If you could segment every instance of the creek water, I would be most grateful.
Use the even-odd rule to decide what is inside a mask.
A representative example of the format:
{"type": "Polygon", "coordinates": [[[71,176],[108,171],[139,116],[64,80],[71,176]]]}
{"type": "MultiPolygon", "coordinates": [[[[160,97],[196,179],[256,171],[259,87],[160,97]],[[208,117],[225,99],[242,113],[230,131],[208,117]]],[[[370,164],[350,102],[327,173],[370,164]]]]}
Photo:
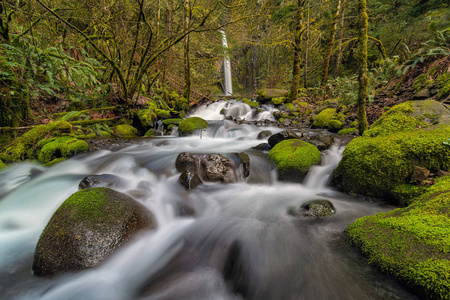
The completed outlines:
{"type": "Polygon", "coordinates": [[[338,142],[323,154],[323,165],[314,167],[303,184],[278,182],[275,167],[268,161],[267,152],[250,149],[264,141],[256,138],[262,129],[276,132],[282,129],[245,124],[241,125],[226,120],[218,113],[224,106],[235,117],[257,120],[264,118],[241,104],[218,103],[193,113],[210,119],[212,126],[200,136],[179,137],[167,136],[144,140],[117,151],[99,151],[75,157],[49,168],[30,163],[21,163],[10,167],[0,173],[0,299],[82,300],[180,299],[417,299],[396,281],[369,266],[356,250],[349,246],[344,233],[345,228],[357,218],[388,210],[385,205],[351,197],[327,186],[327,179],[339,161],[343,148],[338,142]],[[94,174],[112,174],[123,178],[115,189],[129,195],[149,208],[155,215],[158,225],[156,230],[141,233],[95,268],[47,278],[34,277],[31,270],[34,249],[41,233],[53,213],[69,195],[77,191],[81,178],[94,174]],[[178,182],[179,173],[175,169],[176,156],[182,152],[231,154],[245,151],[250,157],[250,177],[235,184],[207,183],[187,192],[178,182]],[[336,207],[336,215],[323,220],[289,216],[288,209],[313,199],[327,199],[336,207]],[[180,214],[180,205],[195,211],[194,217],[180,214]]]}

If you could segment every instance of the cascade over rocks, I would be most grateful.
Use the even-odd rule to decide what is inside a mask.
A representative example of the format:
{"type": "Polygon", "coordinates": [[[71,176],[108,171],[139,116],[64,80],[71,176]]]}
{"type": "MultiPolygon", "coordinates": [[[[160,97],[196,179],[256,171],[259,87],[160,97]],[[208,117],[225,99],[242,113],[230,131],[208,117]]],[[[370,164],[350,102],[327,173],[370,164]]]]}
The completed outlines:
{"type": "Polygon", "coordinates": [[[176,160],[176,169],[180,172],[184,172],[187,170],[198,174],[201,180],[210,182],[229,183],[236,183],[239,179],[236,165],[231,159],[219,154],[200,154],[183,152],[179,154],[176,160]]]}
{"type": "Polygon", "coordinates": [[[155,218],[148,209],[128,196],[108,188],[89,188],[77,192],[70,196],[58,209],[53,215],[42,233],[36,246],[32,268],[35,276],[46,276],[58,274],[62,272],[79,270],[96,266],[100,263],[110,254],[135,236],[138,231],[156,228],[155,218]]]}

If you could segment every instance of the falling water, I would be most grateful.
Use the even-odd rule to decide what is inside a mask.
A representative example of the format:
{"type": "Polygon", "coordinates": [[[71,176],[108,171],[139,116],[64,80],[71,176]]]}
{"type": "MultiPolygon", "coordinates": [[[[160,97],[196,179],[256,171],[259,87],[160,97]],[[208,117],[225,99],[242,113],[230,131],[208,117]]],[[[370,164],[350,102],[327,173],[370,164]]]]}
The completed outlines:
{"type": "Polygon", "coordinates": [[[267,140],[256,139],[258,132],[269,129],[276,133],[280,128],[260,128],[255,125],[241,125],[216,118],[201,140],[198,135],[183,137],[164,136],[148,139],[114,152],[104,150],[78,156],[49,168],[30,163],[21,163],[0,171],[0,299],[41,300],[132,300],[221,299],[225,300],[262,299],[356,299],[417,299],[395,281],[370,267],[348,243],[344,234],[345,228],[357,218],[388,210],[385,206],[372,202],[365,202],[337,192],[324,184],[341,157],[342,149],[338,143],[324,154],[323,165],[313,170],[305,184],[278,182],[274,165],[268,160],[267,153],[251,148],[267,140]],[[81,178],[94,174],[112,174],[121,177],[121,183],[115,189],[132,197],[154,213],[158,224],[157,229],[144,232],[109,257],[98,267],[43,279],[32,275],[31,269],[35,247],[41,233],[51,216],[64,200],[77,190],[81,178]],[[250,177],[235,184],[206,183],[188,192],[178,182],[179,174],[174,166],[176,158],[180,152],[209,153],[221,153],[229,156],[244,151],[250,156],[250,177]],[[318,220],[303,216],[289,216],[288,210],[314,199],[327,199],[336,207],[336,214],[331,218],[318,220]],[[180,214],[180,205],[191,208],[194,213],[189,216],[180,214]]]}
{"type": "Polygon", "coordinates": [[[222,36],[222,43],[224,50],[225,54],[224,59],[224,94],[225,96],[229,96],[233,94],[231,71],[231,69],[230,60],[228,52],[229,50],[226,36],[225,31],[221,30],[220,31],[220,32],[222,36]]]}

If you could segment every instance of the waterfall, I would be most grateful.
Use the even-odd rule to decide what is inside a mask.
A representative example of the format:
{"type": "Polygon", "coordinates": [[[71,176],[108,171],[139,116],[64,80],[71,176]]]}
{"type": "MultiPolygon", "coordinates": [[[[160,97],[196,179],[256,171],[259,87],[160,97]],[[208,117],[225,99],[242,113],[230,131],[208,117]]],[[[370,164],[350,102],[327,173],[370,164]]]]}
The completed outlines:
{"type": "Polygon", "coordinates": [[[222,36],[222,43],[224,50],[225,54],[224,59],[224,83],[225,81],[224,88],[224,94],[225,96],[229,96],[233,94],[232,82],[231,73],[231,68],[229,56],[228,51],[228,45],[226,35],[224,31],[220,29],[220,32],[222,36]]]}

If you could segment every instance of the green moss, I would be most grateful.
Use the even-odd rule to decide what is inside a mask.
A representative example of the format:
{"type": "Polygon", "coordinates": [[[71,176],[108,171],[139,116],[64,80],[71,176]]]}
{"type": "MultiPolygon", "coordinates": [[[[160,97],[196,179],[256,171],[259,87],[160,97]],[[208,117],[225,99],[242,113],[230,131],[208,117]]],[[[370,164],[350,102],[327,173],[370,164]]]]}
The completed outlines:
{"type": "Polygon", "coordinates": [[[277,120],[281,123],[284,123],[282,122],[286,119],[282,118],[280,118],[277,120]]]}
{"type": "Polygon", "coordinates": [[[209,126],[208,122],[201,118],[197,117],[193,117],[182,120],[179,124],[179,132],[184,135],[190,134],[197,130],[203,129],[208,127],[209,126]]]}
{"type": "Polygon", "coordinates": [[[11,146],[6,149],[2,156],[7,157],[9,161],[20,161],[25,159],[34,157],[34,152],[36,149],[36,144],[41,140],[49,136],[54,135],[58,136],[63,135],[69,135],[72,131],[72,126],[68,122],[62,121],[56,121],[43,125],[39,125],[29,131],[20,137],[14,140],[11,146]]]}
{"type": "Polygon", "coordinates": [[[339,130],[337,134],[340,135],[346,135],[354,133],[358,133],[358,129],[356,128],[347,128],[339,130]]]}
{"type": "Polygon", "coordinates": [[[183,120],[181,119],[166,119],[162,121],[165,126],[171,125],[172,124],[177,125],[183,120]]]}
{"type": "Polygon", "coordinates": [[[434,172],[450,169],[450,151],[443,143],[450,135],[450,125],[424,129],[399,132],[385,136],[381,135],[373,138],[365,137],[354,138],[347,146],[340,163],[334,174],[344,191],[357,193],[365,195],[395,199],[395,194],[392,192],[396,186],[409,183],[414,166],[422,166],[434,172]]]}
{"type": "Polygon", "coordinates": [[[431,85],[432,81],[429,75],[427,74],[422,74],[418,76],[417,76],[414,82],[413,87],[416,91],[419,91],[428,87],[431,85]]]}
{"type": "Polygon", "coordinates": [[[436,81],[440,90],[438,97],[440,99],[444,99],[448,96],[450,95],[450,73],[444,73],[436,79],[436,81]]]}
{"type": "Polygon", "coordinates": [[[69,104],[67,108],[67,111],[71,112],[72,111],[79,111],[84,110],[86,109],[86,105],[85,102],[78,100],[74,100],[70,103],[69,104]]]}
{"type": "Polygon", "coordinates": [[[137,134],[137,129],[130,125],[127,124],[117,125],[115,132],[118,135],[124,137],[135,137],[137,134]]]}
{"type": "Polygon", "coordinates": [[[275,97],[277,98],[272,98],[271,102],[272,101],[275,105],[280,105],[285,103],[286,99],[286,97],[275,97]]]}
{"type": "Polygon", "coordinates": [[[341,129],[343,125],[341,121],[337,120],[331,120],[329,123],[329,130],[333,132],[337,132],[341,129]]]}
{"type": "Polygon", "coordinates": [[[50,167],[55,165],[66,160],[67,160],[67,158],[61,157],[62,158],[57,158],[45,164],[42,165],[45,167],[50,167]]]}
{"type": "Polygon", "coordinates": [[[243,98],[242,100],[243,102],[251,107],[255,108],[259,107],[259,103],[253,101],[246,98],[243,98]]]}
{"type": "MultiPolygon", "coordinates": [[[[342,121],[342,116],[336,113],[336,109],[332,108],[326,108],[319,113],[315,119],[313,125],[314,127],[321,128],[333,129],[334,127],[329,123],[334,120],[341,121],[342,121]]],[[[333,125],[337,125],[336,123],[333,125]]],[[[342,127],[342,122],[341,125],[342,127]]]]}
{"type": "Polygon", "coordinates": [[[46,164],[55,159],[60,158],[66,158],[78,153],[87,151],[89,148],[88,144],[84,141],[71,137],[59,137],[55,138],[51,138],[42,140],[37,144],[38,148],[41,148],[38,155],[39,162],[46,164]]]}
{"type": "Polygon", "coordinates": [[[154,109],[142,109],[144,110],[139,110],[137,113],[137,117],[138,117],[140,121],[143,126],[149,126],[158,119],[157,114],[156,114],[154,109]]]}
{"type": "Polygon", "coordinates": [[[275,145],[276,146],[269,151],[269,158],[273,160],[276,163],[279,170],[283,170],[298,171],[302,173],[306,173],[312,165],[320,163],[321,155],[319,150],[314,146],[308,143],[299,140],[293,139],[285,140],[275,145]]]}
{"type": "Polygon", "coordinates": [[[4,161],[0,160],[0,170],[6,168],[6,165],[2,162],[4,161]]]}
{"type": "Polygon", "coordinates": [[[394,275],[415,289],[421,295],[428,299],[450,299],[450,217],[449,213],[450,205],[450,175],[436,180],[436,184],[429,188],[428,192],[416,198],[409,207],[358,219],[351,225],[346,230],[351,243],[357,246],[368,258],[370,263],[389,273],[394,275]]]}
{"type": "Polygon", "coordinates": [[[400,205],[405,206],[411,204],[412,200],[417,197],[424,193],[427,190],[423,187],[422,187],[410,184],[402,184],[393,188],[392,193],[394,197],[398,202],[400,205]]]}
{"type": "Polygon", "coordinates": [[[286,109],[291,112],[297,111],[296,110],[294,106],[294,104],[290,103],[286,104],[286,109]]]}
{"type": "Polygon", "coordinates": [[[171,118],[171,114],[170,112],[166,110],[156,109],[155,111],[158,118],[159,119],[167,119],[171,118]]]}
{"type": "Polygon", "coordinates": [[[112,136],[111,133],[108,132],[104,130],[100,130],[102,131],[99,131],[100,137],[110,137],[112,136]]]}

